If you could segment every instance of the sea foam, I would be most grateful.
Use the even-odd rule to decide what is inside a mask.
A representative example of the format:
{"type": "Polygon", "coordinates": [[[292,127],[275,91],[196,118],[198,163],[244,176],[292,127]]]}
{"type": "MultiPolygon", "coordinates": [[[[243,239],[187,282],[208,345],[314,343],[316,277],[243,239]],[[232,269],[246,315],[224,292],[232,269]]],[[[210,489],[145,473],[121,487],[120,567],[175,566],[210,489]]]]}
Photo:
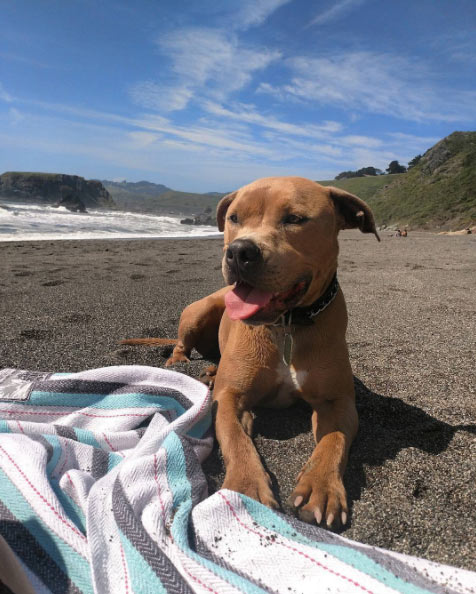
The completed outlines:
{"type": "Polygon", "coordinates": [[[0,203],[0,241],[52,240],[71,239],[118,239],[122,238],[203,237],[220,235],[216,227],[204,226],[182,225],[178,216],[164,216],[117,211],[99,210],[91,210],[86,213],[73,213],[63,207],[58,207],[13,203],[0,203]]]}

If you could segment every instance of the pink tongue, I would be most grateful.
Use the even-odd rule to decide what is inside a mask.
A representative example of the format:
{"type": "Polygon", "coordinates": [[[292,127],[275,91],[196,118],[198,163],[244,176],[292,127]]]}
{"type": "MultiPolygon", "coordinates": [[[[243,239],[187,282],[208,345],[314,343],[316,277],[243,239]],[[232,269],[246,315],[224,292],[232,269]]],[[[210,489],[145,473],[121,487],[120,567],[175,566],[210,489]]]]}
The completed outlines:
{"type": "Polygon", "coordinates": [[[268,304],[271,299],[273,294],[269,292],[264,292],[245,284],[237,284],[235,288],[226,293],[225,298],[225,302],[228,315],[232,320],[247,319],[253,315],[268,304]]]}

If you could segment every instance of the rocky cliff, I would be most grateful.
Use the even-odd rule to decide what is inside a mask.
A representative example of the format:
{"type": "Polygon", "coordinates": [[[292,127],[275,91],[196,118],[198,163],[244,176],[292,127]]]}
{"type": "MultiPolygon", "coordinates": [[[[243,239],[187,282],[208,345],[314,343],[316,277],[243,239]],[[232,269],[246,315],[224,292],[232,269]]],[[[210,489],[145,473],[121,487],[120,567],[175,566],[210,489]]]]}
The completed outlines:
{"type": "Polygon", "coordinates": [[[107,208],[112,208],[116,206],[111,196],[100,181],[92,180],[87,180],[82,177],[72,175],[43,173],[17,172],[7,172],[0,175],[0,199],[43,204],[58,204],[67,197],[73,198],[86,207],[94,208],[98,207],[107,208]]]}

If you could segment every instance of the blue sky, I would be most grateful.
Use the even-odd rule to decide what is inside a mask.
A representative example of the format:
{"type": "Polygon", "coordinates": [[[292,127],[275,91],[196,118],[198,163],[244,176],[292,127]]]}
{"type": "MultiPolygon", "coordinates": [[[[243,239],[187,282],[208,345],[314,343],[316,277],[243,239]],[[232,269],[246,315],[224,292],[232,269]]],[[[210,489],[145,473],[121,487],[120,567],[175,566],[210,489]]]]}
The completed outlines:
{"type": "Polygon", "coordinates": [[[0,0],[0,171],[15,170],[62,172],[100,179],[147,180],[188,191],[229,191],[258,177],[273,175],[301,175],[314,179],[331,179],[340,171],[368,166],[385,169],[394,158],[404,164],[453,130],[476,130],[476,0],[129,0],[0,0]]]}

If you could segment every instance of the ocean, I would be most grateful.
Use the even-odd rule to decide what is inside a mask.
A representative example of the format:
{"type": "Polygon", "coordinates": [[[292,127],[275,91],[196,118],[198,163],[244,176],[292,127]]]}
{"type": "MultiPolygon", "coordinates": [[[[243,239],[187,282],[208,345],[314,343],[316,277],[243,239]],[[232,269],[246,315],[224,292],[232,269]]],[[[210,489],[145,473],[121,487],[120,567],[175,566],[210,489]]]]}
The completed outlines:
{"type": "Polygon", "coordinates": [[[63,207],[56,208],[48,206],[14,203],[0,203],[0,241],[11,241],[81,239],[157,238],[173,237],[177,238],[221,236],[216,227],[206,226],[182,225],[178,216],[164,216],[105,210],[91,210],[86,213],[73,213],[63,207]]]}

